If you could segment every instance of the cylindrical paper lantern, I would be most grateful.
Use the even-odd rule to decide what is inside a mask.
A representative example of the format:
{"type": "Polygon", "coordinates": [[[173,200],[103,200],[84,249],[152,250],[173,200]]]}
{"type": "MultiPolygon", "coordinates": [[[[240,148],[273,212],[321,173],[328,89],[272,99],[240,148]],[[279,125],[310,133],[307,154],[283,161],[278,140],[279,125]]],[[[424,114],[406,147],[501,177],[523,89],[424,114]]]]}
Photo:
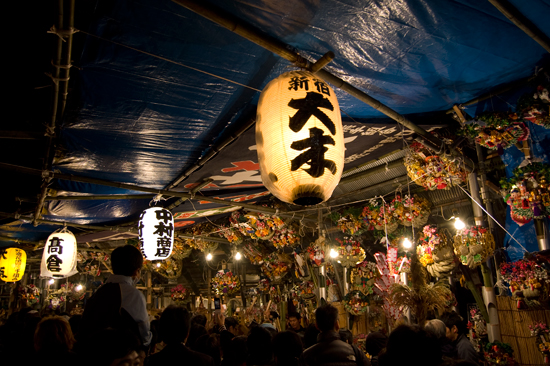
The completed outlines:
{"type": "Polygon", "coordinates": [[[342,173],[345,151],[340,111],[336,96],[332,88],[324,81],[310,72],[302,71],[293,71],[284,74],[268,83],[261,94],[257,110],[256,133],[256,140],[258,156],[263,183],[273,195],[285,202],[308,206],[327,201],[338,184],[342,173]]]}
{"type": "Polygon", "coordinates": [[[17,248],[8,248],[6,249],[0,250],[0,279],[6,282],[15,282],[21,280],[25,270],[27,256],[25,251],[21,249],[17,248]]]}
{"type": "Polygon", "coordinates": [[[76,268],[77,258],[77,242],[75,237],[70,231],[65,228],[55,232],[48,237],[44,248],[41,266],[41,277],[52,278],[63,278],[71,276],[77,272],[76,268]]]}
{"type": "Polygon", "coordinates": [[[168,258],[172,254],[174,239],[174,222],[172,213],[168,210],[160,207],[152,207],[143,211],[140,217],[138,229],[140,242],[140,246],[142,253],[147,260],[163,260],[168,258]]]}

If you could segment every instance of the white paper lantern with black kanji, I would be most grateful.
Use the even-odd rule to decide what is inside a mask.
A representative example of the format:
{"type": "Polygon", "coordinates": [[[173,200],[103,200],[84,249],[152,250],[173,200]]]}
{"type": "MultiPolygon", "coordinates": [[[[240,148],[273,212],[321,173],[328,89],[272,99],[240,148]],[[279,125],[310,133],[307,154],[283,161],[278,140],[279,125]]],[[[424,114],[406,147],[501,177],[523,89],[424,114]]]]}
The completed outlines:
{"type": "Polygon", "coordinates": [[[173,249],[174,237],[174,221],[172,213],[168,210],[160,207],[152,207],[143,211],[140,217],[138,229],[140,242],[140,248],[144,257],[148,260],[166,260],[171,254],[173,249]]]}
{"type": "Polygon", "coordinates": [[[21,280],[25,270],[27,256],[25,251],[21,249],[17,248],[9,248],[5,249],[0,249],[0,279],[6,282],[15,282],[21,280]]]}
{"type": "Polygon", "coordinates": [[[50,278],[64,278],[69,277],[78,272],[76,269],[77,257],[77,242],[75,237],[66,227],[55,232],[49,236],[45,244],[41,265],[41,277],[50,278]]]}
{"type": "Polygon", "coordinates": [[[285,202],[306,206],[318,204],[329,199],[339,182],[343,168],[345,151],[340,111],[336,96],[332,88],[324,81],[310,72],[302,71],[293,71],[284,74],[268,83],[261,94],[257,110],[256,133],[256,142],[261,174],[263,183],[273,195],[285,202]]]}

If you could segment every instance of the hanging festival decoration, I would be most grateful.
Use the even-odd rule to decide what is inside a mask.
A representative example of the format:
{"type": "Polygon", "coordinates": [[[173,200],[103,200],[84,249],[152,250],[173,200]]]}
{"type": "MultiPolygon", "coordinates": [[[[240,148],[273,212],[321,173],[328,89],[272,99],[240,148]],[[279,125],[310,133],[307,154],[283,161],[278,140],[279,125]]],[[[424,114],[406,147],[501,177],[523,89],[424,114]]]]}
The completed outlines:
{"type": "Polygon", "coordinates": [[[345,267],[354,267],[360,263],[364,260],[366,255],[364,250],[361,246],[361,243],[351,237],[344,237],[343,240],[336,237],[336,241],[340,244],[336,249],[338,253],[337,261],[345,267]]]}
{"type": "Polygon", "coordinates": [[[21,280],[25,271],[26,263],[27,256],[25,251],[21,249],[17,248],[7,248],[0,250],[0,279],[5,282],[15,282],[21,280]]]}
{"type": "Polygon", "coordinates": [[[437,227],[430,225],[425,225],[419,239],[419,243],[416,248],[420,263],[425,267],[430,275],[438,278],[447,277],[455,266],[453,248],[447,239],[445,235],[441,236],[438,232],[437,227]]]}
{"type": "Polygon", "coordinates": [[[344,307],[346,311],[353,315],[360,315],[367,311],[369,304],[369,300],[367,296],[360,291],[352,291],[345,295],[343,301],[344,307]]]}
{"type": "Polygon", "coordinates": [[[267,278],[261,278],[259,282],[257,287],[260,292],[263,293],[268,293],[271,287],[270,282],[267,278]]]}
{"type": "Polygon", "coordinates": [[[325,262],[325,250],[324,252],[325,244],[325,238],[321,235],[315,242],[311,243],[309,247],[307,248],[307,252],[311,261],[312,265],[317,266],[322,266],[325,262]]]}
{"type": "Polygon", "coordinates": [[[361,215],[363,219],[364,223],[367,227],[372,227],[377,230],[382,230],[388,233],[390,233],[396,230],[398,226],[398,223],[396,219],[393,215],[393,210],[389,205],[385,204],[382,200],[378,199],[371,199],[365,207],[364,207],[361,215]]]}
{"type": "Polygon", "coordinates": [[[388,295],[393,304],[403,309],[408,308],[418,324],[423,324],[427,318],[429,313],[443,313],[445,310],[450,298],[452,298],[452,293],[446,281],[442,280],[435,283],[428,284],[426,280],[426,273],[419,261],[418,255],[413,253],[411,260],[411,280],[409,285],[395,283],[391,287],[388,295]]]}
{"type": "Polygon", "coordinates": [[[181,260],[190,256],[192,252],[193,248],[188,245],[187,246],[187,241],[180,238],[175,238],[174,245],[172,253],[170,257],[171,259],[180,260],[181,260]]]}
{"type": "Polygon", "coordinates": [[[164,277],[170,279],[176,279],[180,277],[182,272],[182,264],[181,260],[176,260],[171,257],[161,262],[144,261],[143,265],[145,269],[150,271],[155,272],[164,277]]]}
{"type": "Polygon", "coordinates": [[[228,240],[230,244],[238,245],[242,243],[243,241],[243,237],[241,233],[237,230],[235,228],[224,226],[222,226],[219,235],[224,238],[228,240]]]}
{"type": "Polygon", "coordinates": [[[513,172],[513,176],[507,179],[503,178],[500,182],[501,186],[504,190],[504,201],[510,206],[512,219],[521,226],[534,218],[538,219],[550,215],[550,194],[548,182],[550,181],[550,165],[542,163],[532,163],[522,167],[516,168],[513,172]]]}
{"type": "Polygon", "coordinates": [[[503,150],[515,145],[518,142],[526,140],[529,135],[529,130],[522,122],[518,122],[518,114],[509,112],[487,112],[477,117],[474,123],[465,125],[462,130],[463,134],[469,137],[474,138],[476,143],[489,149],[498,150],[500,156],[503,154],[503,150]]]}
{"type": "Polygon", "coordinates": [[[525,120],[548,129],[550,126],[550,100],[548,88],[540,85],[534,93],[525,95],[518,100],[517,107],[520,117],[525,120]]]}
{"type": "Polygon", "coordinates": [[[171,295],[171,299],[174,303],[174,304],[178,306],[182,306],[191,301],[189,290],[182,285],[183,284],[178,284],[170,289],[171,295]]]}
{"type": "Polygon", "coordinates": [[[463,265],[467,265],[472,269],[482,264],[493,252],[495,248],[495,242],[493,236],[489,230],[480,226],[471,226],[473,227],[457,230],[454,240],[454,251],[463,265]]]}
{"type": "Polygon", "coordinates": [[[150,260],[164,260],[170,257],[173,249],[174,241],[174,221],[172,213],[168,210],[161,207],[150,207],[141,213],[138,226],[139,239],[140,243],[140,248],[145,259],[150,260]]]}
{"type": "Polygon", "coordinates": [[[431,203],[426,199],[415,195],[412,197],[405,195],[403,199],[398,194],[392,201],[390,205],[394,207],[392,214],[401,225],[408,226],[421,227],[427,222],[431,212],[431,203]]]}
{"type": "Polygon", "coordinates": [[[286,227],[275,231],[273,236],[271,240],[272,245],[274,245],[276,249],[281,249],[288,246],[294,246],[300,244],[300,237],[297,231],[292,227],[286,227]]]}
{"type": "Polygon", "coordinates": [[[397,306],[390,300],[389,293],[392,285],[395,284],[395,277],[391,276],[390,273],[385,255],[382,253],[376,253],[374,256],[376,261],[376,265],[380,275],[375,280],[374,293],[384,300],[382,308],[389,323],[392,325],[395,320],[399,319],[400,316],[400,312],[397,306]]]}
{"type": "Polygon", "coordinates": [[[379,274],[375,263],[367,261],[363,261],[350,271],[350,279],[351,285],[353,290],[361,291],[364,295],[369,295],[373,293],[374,281],[379,274]]]}
{"type": "Polygon", "coordinates": [[[303,281],[296,284],[293,288],[293,290],[297,296],[305,300],[309,300],[313,299],[316,295],[315,294],[315,286],[313,282],[314,281],[303,281]]]}
{"type": "Polygon", "coordinates": [[[362,213],[362,209],[353,207],[346,209],[341,215],[339,212],[335,212],[331,213],[330,218],[338,227],[344,234],[349,235],[360,235],[364,231],[363,226],[363,221],[361,217],[362,213]]]}
{"type": "Polygon", "coordinates": [[[86,294],[86,286],[81,284],[77,284],[69,282],[67,290],[67,296],[70,301],[78,301],[83,300],[86,294]]]}
{"type": "Polygon", "coordinates": [[[343,168],[345,151],[340,111],[336,95],[330,86],[316,75],[306,71],[290,71],[269,82],[262,92],[258,103],[256,129],[256,142],[262,180],[266,188],[275,196],[284,202],[307,206],[318,204],[330,198],[340,179],[343,168]]]}
{"type": "Polygon", "coordinates": [[[239,277],[233,274],[233,272],[227,269],[223,269],[218,271],[215,276],[211,279],[213,289],[217,295],[231,295],[235,293],[240,290],[241,285],[239,277]]]}
{"type": "Polygon", "coordinates": [[[463,167],[461,161],[454,157],[443,154],[437,154],[418,142],[414,142],[410,144],[404,161],[409,177],[418,185],[423,187],[428,190],[445,189],[449,189],[453,186],[465,183],[467,174],[463,167]]]}
{"type": "Polygon", "coordinates": [[[77,256],[78,267],[80,270],[79,272],[83,275],[90,275],[94,277],[100,276],[101,272],[101,262],[106,263],[110,268],[110,256],[107,252],[85,251],[78,251],[77,256]]]}
{"type": "Polygon", "coordinates": [[[485,346],[484,355],[484,359],[487,365],[496,366],[516,366],[517,364],[513,356],[513,349],[509,344],[498,342],[488,343],[485,346]]]}
{"type": "Polygon", "coordinates": [[[289,257],[285,254],[276,252],[273,252],[266,257],[261,267],[261,271],[266,276],[273,282],[277,282],[287,275],[290,269],[290,265],[291,261],[289,257]]]}
{"type": "Polygon", "coordinates": [[[527,259],[523,259],[509,263],[503,263],[500,267],[501,280],[503,281],[503,285],[509,289],[513,297],[517,302],[517,308],[519,309],[528,307],[530,303],[534,306],[540,306],[540,299],[547,299],[548,295],[548,288],[550,281],[547,270],[542,266],[538,264],[535,260],[527,259]]]}
{"type": "Polygon", "coordinates": [[[550,331],[546,323],[539,321],[529,325],[530,333],[532,337],[535,337],[535,341],[540,351],[543,355],[544,359],[544,363],[550,363],[550,331]]]}
{"type": "Polygon", "coordinates": [[[487,334],[487,327],[486,322],[477,306],[470,307],[469,318],[467,325],[470,335],[470,341],[476,352],[481,352],[483,349],[483,343],[486,342],[487,334]]]}
{"type": "Polygon", "coordinates": [[[242,247],[244,256],[254,265],[260,265],[263,263],[264,259],[268,254],[266,248],[261,244],[257,242],[247,241],[242,247]]]}
{"type": "Polygon", "coordinates": [[[75,237],[67,228],[63,228],[56,231],[49,236],[45,244],[41,264],[41,277],[48,278],[64,278],[69,277],[76,273],[77,255],[77,242],[75,237]]]}
{"type": "Polygon", "coordinates": [[[22,307],[29,306],[33,307],[32,306],[39,303],[40,301],[40,289],[36,286],[34,284],[30,284],[28,285],[19,287],[19,295],[22,302],[23,302],[22,307]]]}
{"type": "Polygon", "coordinates": [[[248,222],[249,226],[255,229],[254,234],[258,239],[263,240],[269,240],[273,237],[274,233],[270,225],[257,214],[253,213],[249,213],[244,216],[249,220],[248,222]]]}
{"type": "Polygon", "coordinates": [[[256,235],[256,229],[250,225],[250,221],[242,212],[238,211],[234,211],[231,215],[229,219],[232,227],[238,230],[242,235],[247,236],[253,239],[259,239],[256,235]]]}

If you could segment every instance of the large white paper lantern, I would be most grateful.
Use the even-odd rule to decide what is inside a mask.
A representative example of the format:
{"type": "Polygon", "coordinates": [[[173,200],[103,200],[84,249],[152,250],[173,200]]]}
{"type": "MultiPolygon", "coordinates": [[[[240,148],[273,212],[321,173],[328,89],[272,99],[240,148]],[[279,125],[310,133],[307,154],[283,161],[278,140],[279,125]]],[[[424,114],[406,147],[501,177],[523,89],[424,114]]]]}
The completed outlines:
{"type": "Polygon", "coordinates": [[[27,256],[25,251],[21,249],[17,248],[8,248],[6,249],[0,249],[0,279],[6,282],[15,282],[21,280],[25,270],[27,256]]]}
{"type": "Polygon", "coordinates": [[[282,201],[307,206],[327,201],[338,184],[342,173],[345,151],[340,111],[336,95],[330,86],[320,78],[309,72],[303,71],[290,71],[269,82],[261,94],[258,105],[256,127],[256,141],[261,174],[263,182],[270,192],[282,201]]]}
{"type": "Polygon", "coordinates": [[[160,207],[152,207],[143,211],[140,217],[138,229],[140,242],[140,246],[142,253],[147,260],[165,260],[171,255],[173,247],[174,237],[174,221],[172,213],[168,210],[160,207]]]}
{"type": "Polygon", "coordinates": [[[69,277],[76,273],[77,253],[77,242],[75,237],[66,227],[51,234],[48,238],[45,245],[42,258],[41,267],[41,277],[50,278],[62,278],[69,277]]]}

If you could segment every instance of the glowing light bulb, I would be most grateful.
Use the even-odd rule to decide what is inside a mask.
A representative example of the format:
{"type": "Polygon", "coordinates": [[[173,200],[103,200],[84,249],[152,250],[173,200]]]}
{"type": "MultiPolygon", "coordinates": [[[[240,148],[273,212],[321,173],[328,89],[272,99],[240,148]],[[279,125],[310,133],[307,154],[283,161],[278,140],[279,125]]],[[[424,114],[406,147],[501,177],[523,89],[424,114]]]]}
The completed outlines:
{"type": "Polygon", "coordinates": [[[76,289],[77,291],[81,291],[83,287],[82,286],[80,283],[79,285],[77,285],[76,289]]]}
{"type": "Polygon", "coordinates": [[[55,280],[54,279],[50,279],[48,282],[50,285],[54,284],[55,280]]]}
{"type": "Polygon", "coordinates": [[[235,257],[236,260],[240,260],[242,257],[241,253],[240,252],[236,252],[235,257]]]}
{"type": "Polygon", "coordinates": [[[330,251],[330,257],[332,258],[336,258],[340,255],[339,254],[335,249],[331,248],[330,251]]]}
{"type": "Polygon", "coordinates": [[[208,253],[206,256],[206,260],[208,261],[212,260],[213,257],[211,253],[208,253]]]}
{"type": "Polygon", "coordinates": [[[161,267],[161,263],[156,263],[156,267],[159,268],[161,267]]]}
{"type": "Polygon", "coordinates": [[[412,246],[412,242],[408,239],[410,238],[406,238],[404,239],[402,244],[405,249],[410,249],[412,246]]]}
{"type": "Polygon", "coordinates": [[[460,219],[461,218],[457,218],[459,217],[455,218],[455,222],[454,223],[455,229],[460,230],[464,229],[465,227],[464,221],[463,223],[460,219]]]}

